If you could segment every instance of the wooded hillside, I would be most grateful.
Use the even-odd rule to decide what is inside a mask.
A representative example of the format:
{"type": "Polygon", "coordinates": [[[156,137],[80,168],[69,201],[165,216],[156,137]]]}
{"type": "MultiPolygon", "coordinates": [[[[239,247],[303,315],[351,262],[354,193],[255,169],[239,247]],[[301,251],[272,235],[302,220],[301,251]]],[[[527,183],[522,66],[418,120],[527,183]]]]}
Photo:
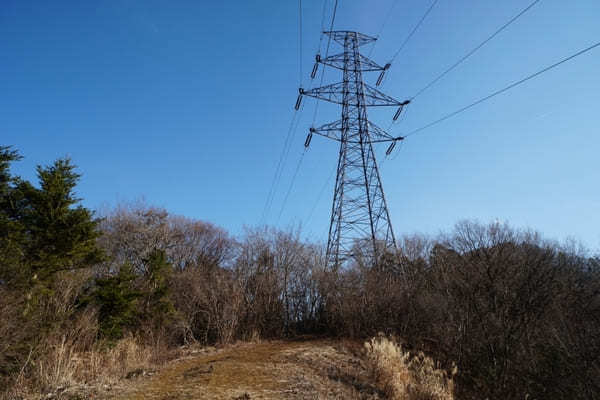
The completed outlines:
{"type": "Polygon", "coordinates": [[[300,231],[283,231],[268,227],[248,228],[244,234],[234,238],[223,229],[205,222],[171,214],[166,210],[141,203],[121,205],[101,215],[83,207],[75,192],[80,175],[68,158],[37,168],[38,182],[32,183],[11,174],[10,165],[21,157],[13,148],[0,147],[0,385],[5,398],[17,398],[79,380],[92,380],[103,374],[126,375],[129,364],[115,353],[127,340],[146,350],[148,361],[159,364],[167,360],[171,351],[185,344],[215,345],[254,339],[284,339],[304,335],[364,339],[380,334],[396,337],[408,350],[421,350],[440,362],[440,368],[450,371],[456,363],[456,396],[460,399],[556,398],[589,399],[600,397],[600,259],[572,243],[562,244],[546,240],[534,231],[520,230],[496,223],[460,222],[448,233],[435,238],[416,235],[402,237],[399,254],[383,257],[375,267],[357,262],[347,268],[335,271],[324,269],[323,245],[302,240],[300,231]]]}

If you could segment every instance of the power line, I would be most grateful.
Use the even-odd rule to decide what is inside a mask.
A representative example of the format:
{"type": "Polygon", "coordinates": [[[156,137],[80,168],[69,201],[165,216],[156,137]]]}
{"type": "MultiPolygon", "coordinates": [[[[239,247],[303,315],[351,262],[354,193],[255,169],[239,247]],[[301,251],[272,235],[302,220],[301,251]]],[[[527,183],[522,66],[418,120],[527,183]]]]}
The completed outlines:
{"type": "MultiPolygon", "coordinates": [[[[298,173],[303,160],[306,153],[306,147],[301,156],[297,165],[289,187],[287,192],[285,196],[277,220],[277,224],[280,219],[288,200],[290,194],[292,190],[298,173]]],[[[335,0],[334,9],[333,8],[332,18],[329,31],[332,31],[334,24],[337,11],[338,1],[339,0],[335,0]]],[[[318,102],[317,100],[315,107],[312,124],[314,125],[316,119],[318,108],[318,102]]],[[[331,40],[331,36],[329,36],[326,51],[325,58],[329,57],[328,56],[331,40]]],[[[322,24],[322,28],[324,24],[325,10],[325,6],[328,2],[326,0],[324,6],[323,11],[322,24]]],[[[321,73],[320,86],[322,86],[324,77],[324,67],[321,73]]],[[[322,41],[323,32],[321,32],[321,39],[322,41]]],[[[298,128],[299,120],[295,127],[298,128]]],[[[321,46],[321,41],[319,45],[319,51],[321,46]]],[[[305,106],[302,104],[302,108],[305,106]]],[[[298,1],[301,3],[301,0],[298,1]]]]}
{"type": "Polygon", "coordinates": [[[390,62],[390,64],[392,63],[401,51],[421,25],[431,11],[434,7],[437,4],[438,0],[434,0],[433,2],[427,10],[420,20],[407,37],[401,45],[398,51],[395,53],[390,62]]]}
{"type": "Polygon", "coordinates": [[[396,153],[392,159],[391,157],[391,161],[394,161],[400,154],[401,153],[404,146],[404,142],[402,141],[401,140],[399,147],[396,151],[396,153]]]}
{"type": "Polygon", "coordinates": [[[263,210],[260,221],[263,223],[267,217],[278,183],[284,163],[284,159],[286,156],[287,150],[291,141],[292,133],[294,130],[296,120],[299,114],[297,110],[296,110],[293,115],[285,138],[284,143],[275,172],[271,185],[263,210]]]}
{"type": "MultiPolygon", "coordinates": [[[[301,165],[305,154],[306,154],[306,148],[302,154],[297,165],[289,187],[281,207],[277,222],[278,223],[281,217],[294,184],[301,165]]],[[[332,32],[334,24],[337,11],[338,1],[339,0],[335,0],[334,8],[331,21],[330,28],[332,32]]],[[[329,36],[326,49],[325,58],[329,57],[328,56],[331,40],[331,36],[329,36]]],[[[318,107],[318,102],[317,100],[315,107],[312,124],[314,125],[316,118],[318,107]]],[[[322,86],[324,77],[324,67],[321,73],[320,86],[322,86]]],[[[324,21],[324,16],[323,14],[322,25],[324,21]]],[[[321,38],[322,38],[323,33],[322,31],[321,38]]]]}
{"type": "MultiPolygon", "coordinates": [[[[284,162],[279,172],[279,174],[275,188],[276,191],[278,187],[284,172],[286,161],[287,160],[291,150],[293,141],[294,138],[301,120],[298,118],[295,123],[295,125],[293,129],[292,135],[287,147],[285,155],[284,162]]],[[[274,192],[271,201],[271,203],[270,208],[272,205],[272,203],[275,197],[276,192],[274,192]]],[[[302,112],[305,106],[301,106],[300,112],[302,112]]]]}
{"type": "MultiPolygon", "coordinates": [[[[398,0],[394,0],[392,4],[392,5],[387,13],[383,23],[379,31],[375,37],[376,38],[378,39],[391,16],[395,7],[397,6],[398,0]]],[[[370,58],[375,47],[378,41],[374,41],[369,52],[366,58],[370,58]]]]}
{"type": "MultiPolygon", "coordinates": [[[[296,119],[299,115],[298,110],[295,110],[291,120],[281,153],[267,197],[260,220],[261,224],[264,223],[269,213],[286,163],[286,159],[291,147],[292,140],[294,136],[300,121],[296,119]]],[[[302,87],[303,78],[302,75],[302,7],[302,0],[298,0],[298,26],[299,72],[299,86],[302,87]]],[[[300,111],[304,110],[304,104],[301,105],[300,111]]],[[[323,13],[325,10],[324,6],[323,13]]]]}
{"type": "MultiPolygon", "coordinates": [[[[281,154],[278,162],[270,189],[265,204],[261,218],[261,223],[264,223],[270,212],[279,183],[283,174],[287,156],[291,148],[291,144],[300,121],[295,119],[300,115],[296,109],[289,127],[281,154]]],[[[338,0],[335,0],[335,3],[330,28],[332,31],[335,20],[338,4],[338,0]]],[[[299,0],[299,32],[301,32],[302,20],[301,14],[302,14],[301,0],[299,0]]],[[[317,102],[313,118],[313,125],[316,118],[318,104],[317,102]]],[[[322,26],[324,24],[326,0],[323,9],[322,26]]],[[[326,53],[326,58],[329,51],[330,43],[331,39],[329,37],[326,53]]],[[[303,102],[300,111],[304,110],[304,104],[303,102]]],[[[301,42],[301,33],[299,33],[299,42],[301,42]]],[[[321,86],[323,81],[323,72],[321,78],[321,86]]],[[[300,79],[300,86],[302,86],[302,76],[300,79]]],[[[284,202],[284,207],[287,200],[287,194],[284,202]]],[[[301,52],[301,45],[299,45],[300,50],[301,52]]],[[[323,34],[321,32],[321,40],[323,34]]],[[[300,163],[297,167],[299,168],[300,163]]]]}
{"type": "MultiPolygon", "coordinates": [[[[333,31],[334,22],[335,22],[336,15],[338,4],[338,0],[335,0],[333,13],[329,31],[333,31]]],[[[318,110],[319,102],[318,98],[315,103],[315,107],[313,115],[312,126],[315,123],[318,110]]],[[[325,58],[325,60],[328,56],[331,40],[331,35],[329,35],[326,49],[325,58]]],[[[324,78],[325,68],[323,67],[321,72],[320,85],[318,86],[323,86],[323,82],[324,78]]]]}
{"type": "MultiPolygon", "coordinates": [[[[378,164],[378,167],[381,171],[383,168],[383,166],[388,158],[385,153],[385,147],[378,158],[380,160],[378,164]]],[[[400,144],[402,144],[402,141],[400,141],[400,144]]]]}
{"type": "MultiPolygon", "coordinates": [[[[541,0],[535,0],[499,28],[491,35],[448,68],[426,85],[410,98],[411,101],[428,89],[461,64],[490,41],[501,32],[518,19],[541,0]]],[[[394,125],[401,122],[401,120],[397,121],[392,121],[387,129],[390,129],[394,125]]]]}
{"type": "Polygon", "coordinates": [[[531,3],[525,8],[503,25],[499,28],[491,35],[478,45],[461,58],[426,85],[409,99],[412,100],[421,94],[436,83],[446,75],[471,56],[485,45],[506,28],[518,19],[541,0],[536,0],[531,3]]]}
{"type": "Polygon", "coordinates": [[[492,98],[513,88],[548,71],[564,63],[597,47],[600,46],[600,41],[553,64],[542,69],[526,77],[507,86],[492,93],[468,105],[446,115],[436,120],[410,132],[404,136],[405,138],[415,134],[450,118],[467,110],[483,102],[492,98]]]}
{"type": "Polygon", "coordinates": [[[394,0],[391,7],[390,8],[379,31],[376,36],[376,38],[379,38],[390,18],[398,2],[398,0],[394,0]]]}
{"type": "Polygon", "coordinates": [[[323,195],[325,190],[329,185],[329,183],[337,170],[337,165],[335,165],[330,174],[327,180],[324,184],[319,192],[319,193],[315,202],[314,203],[308,216],[306,219],[306,225],[310,221],[319,202],[323,195]]]}
{"type": "Polygon", "coordinates": [[[321,22],[321,31],[319,41],[319,46],[316,53],[320,53],[323,38],[325,29],[326,10],[327,8],[328,0],[324,0],[323,3],[322,13],[321,22]]]}
{"type": "Polygon", "coordinates": [[[324,0],[323,3],[322,15],[321,22],[321,30],[324,31],[325,29],[325,24],[326,10],[328,2],[328,0],[324,0]]]}
{"type": "Polygon", "coordinates": [[[406,116],[410,111],[411,108],[410,107],[405,110],[403,110],[403,111],[398,119],[394,121],[394,120],[391,121],[387,129],[389,131],[391,130],[393,126],[397,124],[401,124],[406,118],[406,116]]]}
{"type": "Polygon", "coordinates": [[[299,0],[298,4],[299,6],[299,21],[298,36],[299,58],[299,84],[301,88],[302,86],[303,79],[302,68],[302,59],[303,61],[302,52],[302,0],[299,0]]]}
{"type": "Polygon", "coordinates": [[[283,201],[277,220],[276,225],[277,225],[285,208],[287,202],[289,197],[292,190],[303,160],[306,153],[306,147],[302,153],[297,165],[291,181],[288,189],[283,201]]]}

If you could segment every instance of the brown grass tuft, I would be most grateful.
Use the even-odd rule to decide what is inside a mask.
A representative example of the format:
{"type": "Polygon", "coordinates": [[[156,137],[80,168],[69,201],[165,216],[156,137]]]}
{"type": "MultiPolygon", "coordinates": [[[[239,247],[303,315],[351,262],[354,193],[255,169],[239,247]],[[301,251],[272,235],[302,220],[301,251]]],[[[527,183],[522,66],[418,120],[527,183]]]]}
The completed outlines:
{"type": "Polygon", "coordinates": [[[9,399],[24,398],[31,399],[43,397],[42,394],[46,393],[51,397],[50,393],[55,393],[84,390],[95,390],[99,388],[109,388],[120,383],[126,378],[135,377],[153,371],[169,359],[175,356],[175,352],[166,353],[164,346],[144,344],[130,335],[111,346],[100,343],[94,343],[89,349],[81,350],[81,343],[67,335],[63,335],[47,342],[47,349],[39,359],[31,362],[32,366],[29,374],[20,374],[15,383],[6,393],[0,394],[0,399],[9,399]]]}
{"type": "Polygon", "coordinates": [[[367,359],[371,366],[376,382],[385,393],[392,399],[427,400],[454,400],[453,391],[454,387],[452,376],[456,374],[456,367],[449,374],[438,366],[432,359],[426,356],[421,352],[415,355],[405,352],[400,345],[385,337],[380,336],[365,343],[367,359]]]}

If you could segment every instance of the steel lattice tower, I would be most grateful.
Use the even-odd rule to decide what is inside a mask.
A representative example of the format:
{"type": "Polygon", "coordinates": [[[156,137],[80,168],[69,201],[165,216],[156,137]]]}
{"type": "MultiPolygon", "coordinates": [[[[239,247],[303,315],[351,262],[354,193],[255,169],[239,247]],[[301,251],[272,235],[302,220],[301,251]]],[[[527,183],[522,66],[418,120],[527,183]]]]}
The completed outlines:
{"type": "Polygon", "coordinates": [[[323,32],[343,47],[343,52],[323,59],[318,55],[311,75],[314,79],[319,63],[343,71],[343,81],[309,90],[299,89],[300,93],[295,106],[298,110],[303,95],[342,105],[341,119],[317,128],[311,127],[304,146],[308,146],[314,133],[340,142],[337,170],[326,255],[326,260],[328,268],[338,268],[350,260],[360,258],[373,266],[385,252],[396,252],[396,243],[372,143],[391,142],[386,154],[390,153],[398,140],[404,137],[393,137],[368,120],[367,106],[394,106],[399,107],[394,116],[396,121],[402,109],[409,101],[400,102],[382,93],[378,90],[364,83],[363,72],[380,71],[377,86],[381,83],[384,74],[390,65],[380,66],[360,53],[359,48],[377,39],[357,32],[347,31],[323,32]]]}

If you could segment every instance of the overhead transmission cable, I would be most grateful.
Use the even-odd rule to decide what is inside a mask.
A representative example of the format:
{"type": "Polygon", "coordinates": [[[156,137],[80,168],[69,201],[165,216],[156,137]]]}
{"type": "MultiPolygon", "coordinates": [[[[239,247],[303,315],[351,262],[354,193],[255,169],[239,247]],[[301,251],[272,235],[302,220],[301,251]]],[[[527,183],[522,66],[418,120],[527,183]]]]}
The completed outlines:
{"type": "Polygon", "coordinates": [[[303,80],[302,65],[303,60],[302,53],[302,0],[298,0],[299,12],[299,20],[298,27],[299,25],[298,34],[298,38],[299,58],[298,62],[299,66],[299,79],[300,87],[302,87],[303,80]]]}
{"type": "MultiPolygon", "coordinates": [[[[329,32],[333,31],[333,27],[335,22],[336,15],[338,4],[338,0],[335,0],[329,32]]],[[[319,103],[319,99],[317,98],[315,103],[315,107],[313,115],[312,126],[315,123],[318,110],[319,103]]],[[[328,56],[331,40],[331,36],[329,34],[326,49],[325,60],[328,56]]],[[[325,68],[322,68],[321,72],[320,85],[318,86],[323,86],[325,68]]]]}
{"type": "Polygon", "coordinates": [[[282,215],[294,185],[303,160],[306,153],[306,148],[305,148],[302,153],[298,162],[291,181],[283,201],[276,223],[277,225],[282,215]]]}
{"type": "MultiPolygon", "coordinates": [[[[377,39],[379,38],[391,16],[395,7],[397,6],[398,0],[394,0],[390,8],[387,13],[383,23],[382,24],[378,32],[375,37],[377,39]]],[[[375,47],[377,43],[377,41],[373,41],[373,45],[371,47],[367,56],[367,58],[370,58],[375,47]]]]}
{"type": "MultiPolygon", "coordinates": [[[[398,50],[386,66],[386,67],[390,67],[393,63],[396,58],[410,40],[415,33],[425,20],[431,11],[435,6],[439,0],[434,0],[418,22],[409,34],[405,39],[398,50]]],[[[397,122],[392,120],[388,128],[389,129],[397,122]]],[[[388,75],[385,75],[384,82],[386,81],[388,75]]]]}
{"type": "MultiPolygon", "coordinates": [[[[263,210],[260,221],[261,224],[266,222],[271,207],[282,175],[291,146],[292,140],[295,135],[295,132],[299,123],[299,112],[296,108],[292,117],[278,162],[275,171],[263,210]]],[[[302,7],[301,0],[299,0],[298,38],[299,64],[299,86],[302,87],[302,7]]],[[[304,106],[302,105],[300,112],[303,110],[304,106]]]]}
{"type": "Polygon", "coordinates": [[[317,54],[320,53],[323,38],[325,29],[326,10],[327,8],[328,0],[324,0],[323,3],[322,13],[321,22],[321,31],[319,37],[319,45],[317,50],[317,54]]]}
{"type": "Polygon", "coordinates": [[[401,141],[398,148],[395,153],[396,153],[392,159],[391,157],[391,161],[394,161],[401,153],[404,146],[404,142],[402,141],[401,141]]]}
{"type": "Polygon", "coordinates": [[[585,53],[589,52],[600,45],[600,41],[584,49],[540,70],[498,90],[457,110],[427,124],[404,135],[405,138],[411,136],[461,113],[483,102],[492,98],[513,88],[550,70],[585,53]]]}
{"type": "Polygon", "coordinates": [[[308,216],[305,223],[308,225],[308,224],[312,217],[316,208],[317,207],[324,192],[329,185],[329,183],[332,179],[334,175],[337,170],[337,165],[335,165],[331,172],[329,176],[322,187],[321,188],[308,216]]]}
{"type": "Polygon", "coordinates": [[[394,63],[393,62],[402,50],[412,37],[424,21],[428,15],[437,3],[440,0],[434,0],[423,16],[421,18],[410,33],[403,42],[398,50],[391,59],[390,64],[394,63]]]}
{"type": "Polygon", "coordinates": [[[435,78],[421,89],[414,95],[409,99],[412,100],[421,94],[432,86],[466,60],[490,41],[501,32],[522,16],[534,6],[541,0],[535,0],[504,24],[500,27],[482,42],[475,47],[444,71],[435,78]]]}
{"type": "MultiPolygon", "coordinates": [[[[299,160],[297,165],[289,187],[287,192],[284,198],[277,221],[278,222],[283,212],[290,194],[293,188],[298,173],[306,152],[306,148],[305,148],[299,160]]],[[[337,12],[338,0],[335,0],[334,9],[333,8],[332,18],[329,30],[332,32],[335,21],[336,14],[337,12]]],[[[325,58],[329,57],[328,56],[331,40],[331,35],[329,35],[326,49],[325,58]]],[[[315,123],[318,109],[318,100],[317,100],[313,116],[312,125],[315,123]]],[[[320,86],[324,85],[323,84],[324,76],[324,72],[325,68],[323,68],[321,72],[320,86]]],[[[322,27],[324,22],[324,16],[323,14],[322,23],[322,27]]],[[[322,40],[323,31],[321,34],[321,38],[322,40]]],[[[301,107],[304,108],[304,102],[301,107]]],[[[320,51],[320,44],[319,49],[320,51]]]]}
{"type": "MultiPolygon", "coordinates": [[[[541,0],[535,0],[505,23],[483,41],[471,50],[427,84],[409,99],[411,101],[424,92],[461,64],[465,61],[489,42],[501,32],[522,16],[541,0]]],[[[387,129],[391,129],[392,126],[402,121],[392,121],[387,129]]]]}
{"type": "Polygon", "coordinates": [[[292,119],[289,126],[288,130],[275,172],[273,178],[270,189],[268,194],[260,221],[264,223],[269,213],[270,208],[282,173],[285,162],[284,160],[288,154],[291,142],[291,138],[296,135],[292,133],[295,132],[295,126],[297,128],[296,119],[300,113],[296,110],[293,115],[292,119]]]}
{"type": "MultiPolygon", "coordinates": [[[[285,160],[287,160],[290,153],[292,147],[293,139],[294,138],[301,120],[299,116],[295,123],[293,128],[291,137],[289,142],[288,142],[284,158],[284,163],[279,171],[279,173],[275,187],[276,190],[281,181],[285,167],[285,160]]],[[[269,212],[275,197],[277,191],[274,191],[271,198],[271,203],[269,206],[269,212]]],[[[300,109],[300,113],[304,110],[304,104],[300,109]]]]}

